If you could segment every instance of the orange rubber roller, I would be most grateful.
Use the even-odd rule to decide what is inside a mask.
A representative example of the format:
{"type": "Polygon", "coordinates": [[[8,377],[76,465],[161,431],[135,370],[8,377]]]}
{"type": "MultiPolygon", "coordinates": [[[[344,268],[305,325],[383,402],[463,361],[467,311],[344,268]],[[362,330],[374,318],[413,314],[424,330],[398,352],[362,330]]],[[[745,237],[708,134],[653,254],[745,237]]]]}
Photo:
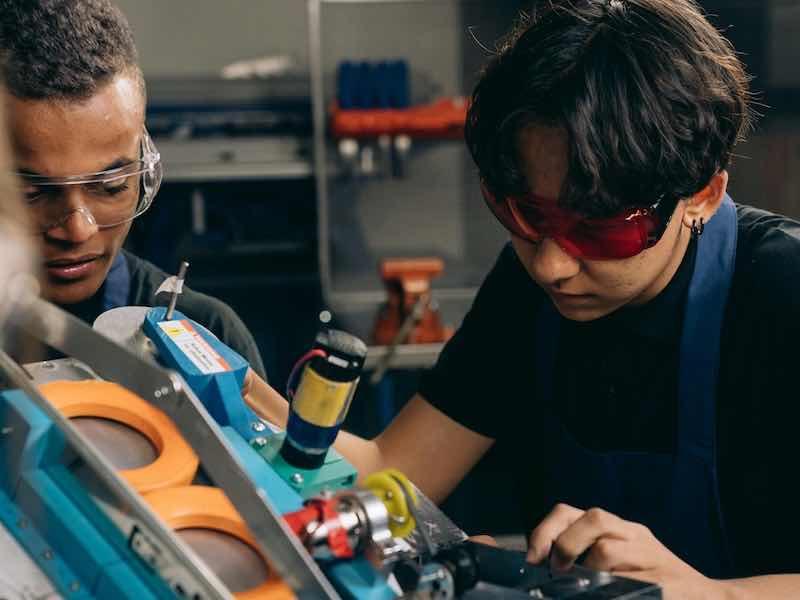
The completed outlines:
{"type": "Polygon", "coordinates": [[[211,530],[232,536],[255,551],[267,567],[267,579],[255,587],[233,594],[237,600],[290,600],[296,597],[288,586],[279,579],[272,569],[268,567],[268,560],[261,553],[245,522],[220,488],[195,485],[158,490],[144,495],[145,500],[151,508],[172,530],[195,529],[211,530]]]}
{"type": "Polygon", "coordinates": [[[119,470],[120,475],[140,494],[168,487],[189,485],[193,480],[198,468],[198,458],[165,413],[122,386],[111,382],[90,380],[86,381],[58,381],[40,385],[40,392],[67,418],[91,417],[105,419],[126,425],[146,437],[156,450],[157,456],[153,462],[140,468],[119,470]]]}

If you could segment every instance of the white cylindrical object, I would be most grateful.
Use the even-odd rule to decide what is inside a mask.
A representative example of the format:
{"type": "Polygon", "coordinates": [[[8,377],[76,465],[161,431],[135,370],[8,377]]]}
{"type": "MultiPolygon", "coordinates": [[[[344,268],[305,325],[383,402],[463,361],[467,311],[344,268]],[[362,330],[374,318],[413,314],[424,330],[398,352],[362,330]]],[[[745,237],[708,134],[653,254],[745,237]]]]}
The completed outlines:
{"type": "Polygon", "coordinates": [[[5,340],[6,321],[13,318],[12,314],[16,307],[26,301],[26,297],[31,294],[38,295],[38,285],[34,276],[34,260],[35,252],[29,236],[24,235],[19,226],[7,220],[0,220],[0,281],[0,343],[5,340]]]}

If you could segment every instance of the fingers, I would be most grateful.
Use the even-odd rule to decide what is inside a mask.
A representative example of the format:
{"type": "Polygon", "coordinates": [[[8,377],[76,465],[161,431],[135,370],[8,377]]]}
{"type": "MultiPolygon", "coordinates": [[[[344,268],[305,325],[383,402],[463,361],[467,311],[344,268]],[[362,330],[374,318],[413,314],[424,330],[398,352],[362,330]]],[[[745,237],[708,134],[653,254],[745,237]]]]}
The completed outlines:
{"type": "Polygon", "coordinates": [[[638,570],[641,557],[636,547],[631,544],[626,540],[621,540],[610,538],[600,538],[593,546],[583,562],[584,566],[597,571],[604,571],[618,573],[623,570],[627,572],[638,570]]]}
{"type": "MultiPolygon", "coordinates": [[[[602,509],[594,508],[584,513],[565,530],[560,534],[554,542],[551,557],[551,567],[556,570],[566,570],[572,567],[577,559],[599,541],[626,540],[632,536],[631,528],[632,524],[602,509]]],[[[613,545],[604,543],[601,547],[604,554],[617,548],[613,545]]]]}
{"type": "Polygon", "coordinates": [[[496,540],[492,537],[487,535],[478,535],[476,536],[471,536],[469,539],[470,541],[490,546],[495,547],[500,547],[496,540]]]}
{"type": "Polygon", "coordinates": [[[528,562],[539,563],[549,556],[554,541],[584,514],[584,511],[565,504],[558,504],[538,526],[532,531],[529,541],[529,548],[527,557],[528,562]]]}

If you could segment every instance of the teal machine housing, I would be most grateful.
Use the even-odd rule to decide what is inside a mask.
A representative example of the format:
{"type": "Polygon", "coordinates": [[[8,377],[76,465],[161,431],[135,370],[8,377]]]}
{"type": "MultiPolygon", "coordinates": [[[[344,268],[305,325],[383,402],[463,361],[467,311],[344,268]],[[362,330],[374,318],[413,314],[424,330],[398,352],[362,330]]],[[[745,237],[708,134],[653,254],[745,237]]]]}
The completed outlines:
{"type": "MultiPolygon", "coordinates": [[[[167,308],[157,307],[147,312],[142,330],[157,348],[159,361],[165,366],[178,371],[220,426],[254,483],[263,490],[278,512],[284,514],[301,509],[304,500],[322,492],[350,488],[356,483],[357,471],[332,447],[320,469],[299,469],[287,463],[279,454],[284,434],[267,426],[242,399],[241,391],[249,365],[240,355],[224,344],[208,330],[175,310],[171,320],[165,320],[167,308]]],[[[339,593],[354,600],[386,600],[397,597],[382,575],[363,556],[351,560],[321,564],[339,593]]]]}
{"type": "Polygon", "coordinates": [[[20,545],[48,577],[63,598],[70,599],[112,598],[150,600],[175,597],[173,591],[143,561],[133,550],[122,533],[98,507],[73,470],[75,458],[68,454],[62,431],[22,391],[14,390],[0,393],[0,423],[2,427],[0,438],[0,520],[20,545]]]}

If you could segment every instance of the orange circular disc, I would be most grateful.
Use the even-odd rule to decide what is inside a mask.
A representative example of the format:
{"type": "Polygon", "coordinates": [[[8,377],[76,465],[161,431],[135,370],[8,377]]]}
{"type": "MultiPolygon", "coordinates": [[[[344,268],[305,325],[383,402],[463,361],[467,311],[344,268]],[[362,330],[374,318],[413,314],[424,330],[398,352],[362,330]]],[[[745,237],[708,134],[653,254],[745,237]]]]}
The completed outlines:
{"type": "MultiPolygon", "coordinates": [[[[264,557],[243,520],[221,489],[207,486],[184,486],[158,490],[142,496],[151,508],[172,530],[191,529],[206,529],[221,532],[234,537],[254,550],[268,566],[268,560],[264,557]]],[[[291,589],[276,576],[271,568],[267,568],[269,575],[265,582],[253,588],[234,594],[236,600],[293,600],[295,596],[291,589]]]]}
{"type": "Polygon", "coordinates": [[[198,467],[198,458],[165,413],[124,387],[111,382],[87,380],[83,381],[55,381],[38,386],[41,392],[66,418],[91,417],[106,419],[126,425],[145,436],[155,448],[158,455],[155,461],[143,467],[118,471],[120,475],[140,494],[168,487],[189,485],[194,478],[198,467]]]}

